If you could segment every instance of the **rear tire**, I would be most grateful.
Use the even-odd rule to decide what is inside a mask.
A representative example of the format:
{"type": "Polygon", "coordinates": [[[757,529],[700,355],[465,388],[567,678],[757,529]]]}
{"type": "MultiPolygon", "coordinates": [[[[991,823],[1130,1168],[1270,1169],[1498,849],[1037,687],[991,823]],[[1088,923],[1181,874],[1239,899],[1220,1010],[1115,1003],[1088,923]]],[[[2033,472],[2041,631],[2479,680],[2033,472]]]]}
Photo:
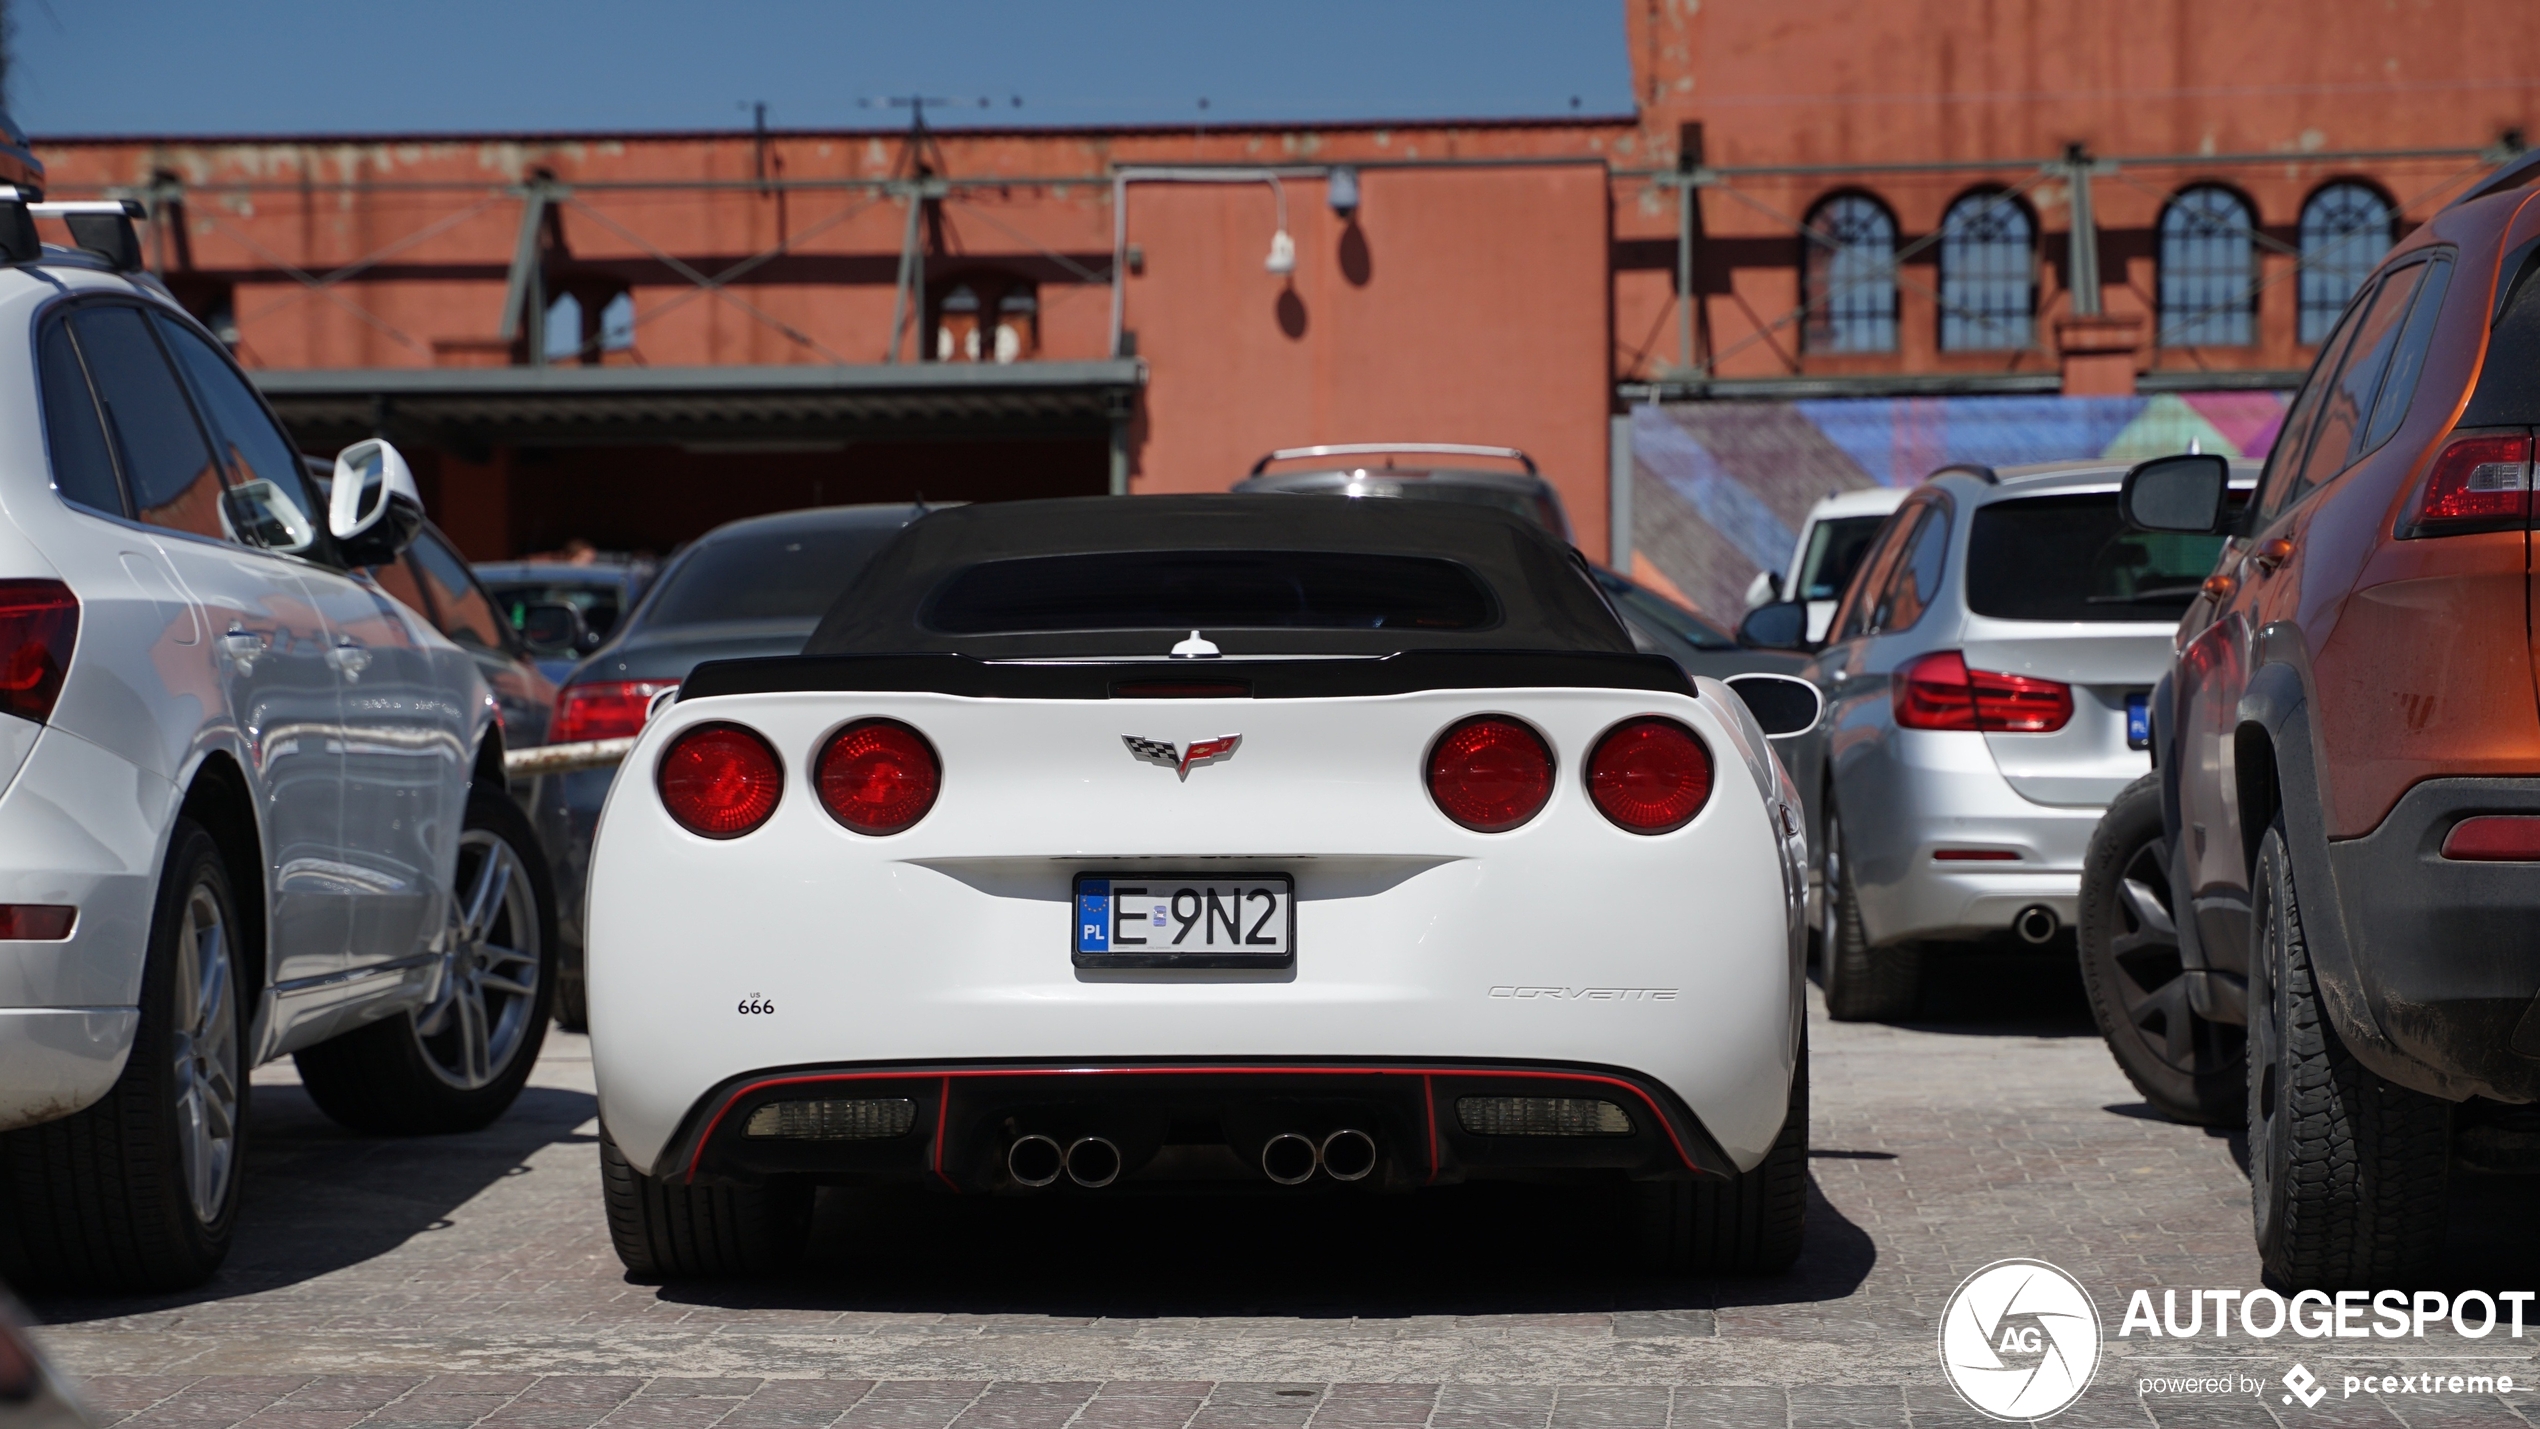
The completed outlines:
{"type": "Polygon", "coordinates": [[[2322,1006],[2307,949],[2284,829],[2280,818],[2264,837],[2253,882],[2257,944],[2252,968],[2248,1124],[2254,1231],[2263,1267],[2286,1290],[2363,1288],[2422,1283],[2430,1277],[2443,1238],[2450,1149],[2450,1104],[2385,1081],[2356,1061],[2343,1045],[2322,1006]]]}
{"type": "Polygon", "coordinates": [[[567,1032],[581,1034],[588,1032],[587,984],[580,969],[559,967],[553,1010],[553,1018],[557,1026],[567,1032]]]}
{"type": "Polygon", "coordinates": [[[469,792],[438,997],[423,1008],[390,1016],[296,1054],[306,1091],[325,1114],[350,1129],[378,1136],[470,1132],[491,1123],[510,1107],[531,1073],[544,1037],[555,991],[553,895],[547,865],[527,819],[504,791],[479,787],[469,792]]]}
{"type": "Polygon", "coordinates": [[[2190,982],[2181,957],[2157,774],[2147,774],[2116,796],[2092,835],[2082,875],[2078,937],[2080,970],[2095,1018],[2114,1059],[2147,1103],[2171,1119],[2198,1125],[2238,1126],[2248,1113],[2245,1029],[2199,1017],[2189,1003],[2190,982]]]}
{"type": "Polygon", "coordinates": [[[1691,1273],[1771,1274],[1793,1265],[1803,1246],[1807,1196],[1809,1081],[1807,1046],[1803,1039],[1792,1078],[1785,1124],[1762,1162],[1731,1180],[1636,1182],[1630,1187],[1635,1228],[1645,1260],[1656,1269],[1691,1273]]]}
{"type": "Polygon", "coordinates": [[[797,1258],[807,1238],[812,1187],[805,1185],[689,1185],[650,1176],[633,1167],[603,1126],[599,1143],[605,1209],[616,1253],[632,1276],[647,1280],[720,1277],[767,1273],[797,1258]]]}
{"type": "Polygon", "coordinates": [[[175,823],[154,911],[141,982],[138,1028],[124,1070],[104,1099],[69,1117],[0,1135],[0,1278],[17,1287],[94,1292],[167,1291],[197,1285],[212,1275],[229,1251],[243,1179],[247,1099],[247,1007],[253,1000],[244,983],[232,884],[214,840],[191,818],[175,823]]]}
{"type": "Polygon", "coordinates": [[[1830,1018],[1840,1021],[1886,1020],[1910,1016],[1918,1000],[1922,950],[1911,942],[1876,948],[1869,944],[1842,839],[1840,823],[1829,799],[1825,819],[1824,919],[1820,937],[1821,985],[1830,1018]]]}

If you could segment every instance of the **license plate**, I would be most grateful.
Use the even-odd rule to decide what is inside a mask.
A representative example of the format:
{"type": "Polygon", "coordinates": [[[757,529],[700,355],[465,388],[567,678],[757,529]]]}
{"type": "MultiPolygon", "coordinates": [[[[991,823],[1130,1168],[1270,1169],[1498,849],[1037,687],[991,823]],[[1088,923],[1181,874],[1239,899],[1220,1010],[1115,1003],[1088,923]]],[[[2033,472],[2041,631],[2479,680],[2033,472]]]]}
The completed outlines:
{"type": "Polygon", "coordinates": [[[1078,875],[1074,883],[1073,962],[1078,967],[1285,967],[1294,959],[1294,897],[1292,876],[1281,874],[1209,874],[1161,873],[1130,875],[1078,875]]]}
{"type": "Polygon", "coordinates": [[[2149,749],[2151,740],[2148,692],[2134,692],[2126,696],[2126,727],[2128,748],[2135,750],[2149,749]]]}

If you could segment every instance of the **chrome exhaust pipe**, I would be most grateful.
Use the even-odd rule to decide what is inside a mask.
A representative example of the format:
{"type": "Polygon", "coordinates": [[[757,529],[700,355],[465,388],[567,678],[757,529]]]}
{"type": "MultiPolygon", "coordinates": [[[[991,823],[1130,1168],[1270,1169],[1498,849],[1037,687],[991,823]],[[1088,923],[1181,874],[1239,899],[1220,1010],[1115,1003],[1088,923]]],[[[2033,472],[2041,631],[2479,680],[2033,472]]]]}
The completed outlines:
{"type": "Polygon", "coordinates": [[[2033,946],[2043,945],[2052,940],[2060,929],[2060,919],[2053,909],[2043,904],[2036,904],[2023,909],[2014,917],[2013,930],[2022,941],[2033,946]]]}
{"type": "Polygon", "coordinates": [[[1066,1173],[1075,1184],[1091,1190],[1107,1186],[1117,1179],[1123,1168],[1123,1159],[1116,1145],[1106,1138],[1091,1136],[1077,1139],[1066,1149],[1064,1160],[1066,1173]]]}
{"type": "Polygon", "coordinates": [[[1031,1134],[1019,1138],[1011,1144],[1007,1158],[1008,1174],[1017,1184],[1031,1188],[1047,1187],[1057,1180],[1063,1169],[1065,1156],[1057,1142],[1047,1135],[1031,1134]]]}
{"type": "Polygon", "coordinates": [[[1321,1144],[1319,1155],[1323,1169],[1337,1182],[1352,1182],[1366,1178],[1375,1168],[1378,1160],[1376,1143],[1368,1133],[1352,1128],[1345,1128],[1329,1134],[1321,1144]]]}
{"type": "Polygon", "coordinates": [[[1275,1135],[1266,1142],[1261,1155],[1262,1169],[1267,1177],[1279,1185],[1300,1185],[1314,1176],[1319,1160],[1319,1152],[1315,1142],[1302,1135],[1293,1132],[1275,1135]]]}

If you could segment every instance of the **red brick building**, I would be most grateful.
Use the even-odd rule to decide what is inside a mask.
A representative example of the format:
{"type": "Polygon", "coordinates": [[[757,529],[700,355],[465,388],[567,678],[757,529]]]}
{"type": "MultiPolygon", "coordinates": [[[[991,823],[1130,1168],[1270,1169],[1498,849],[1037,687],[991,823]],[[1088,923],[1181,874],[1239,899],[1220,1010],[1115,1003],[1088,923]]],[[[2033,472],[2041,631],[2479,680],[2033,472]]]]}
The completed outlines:
{"type": "Polygon", "coordinates": [[[1524,447],[1562,487],[1583,548],[1606,557],[1618,415],[1630,404],[1914,394],[2189,391],[2286,385],[2377,251],[2521,142],[2540,100],[2540,10],[2511,0],[2258,0],[2239,6],[2063,0],[1625,0],[1637,113],[1524,121],[941,131],[918,143],[905,131],[38,140],[56,196],[117,192],[150,200],[152,266],[239,351],[313,450],[382,429],[411,451],[440,521],[479,558],[550,547],[571,536],[658,550],[729,517],[823,501],[1222,489],[1273,446],[1385,438],[1524,447]],[[1294,242],[1291,272],[1266,264],[1279,232],[1294,242]]]}

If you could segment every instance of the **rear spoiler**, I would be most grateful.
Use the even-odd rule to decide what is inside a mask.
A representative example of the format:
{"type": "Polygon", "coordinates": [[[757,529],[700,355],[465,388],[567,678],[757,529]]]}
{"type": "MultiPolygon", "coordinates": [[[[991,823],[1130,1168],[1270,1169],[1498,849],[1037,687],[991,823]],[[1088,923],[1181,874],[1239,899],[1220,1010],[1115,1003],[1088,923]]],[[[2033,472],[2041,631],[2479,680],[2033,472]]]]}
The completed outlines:
{"type": "Polygon", "coordinates": [[[1654,655],[1561,651],[1421,650],[1384,656],[1309,659],[1095,660],[1080,662],[987,661],[952,653],[801,656],[714,661],[699,665],[680,686],[679,699],[786,692],[933,693],[973,698],[1055,699],[1314,698],[1394,695],[1441,689],[1514,688],[1598,688],[1642,690],[1693,696],[1691,680],[1670,658],[1654,655]]]}

